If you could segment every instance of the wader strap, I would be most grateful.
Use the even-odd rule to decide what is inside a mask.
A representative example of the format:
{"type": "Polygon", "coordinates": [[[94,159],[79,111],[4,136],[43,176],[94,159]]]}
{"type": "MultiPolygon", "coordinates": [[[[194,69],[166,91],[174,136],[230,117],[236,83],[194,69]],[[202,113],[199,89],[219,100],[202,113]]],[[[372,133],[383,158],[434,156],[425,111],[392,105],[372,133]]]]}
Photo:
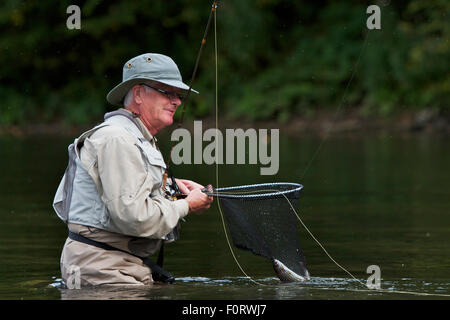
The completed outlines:
{"type": "MultiPolygon", "coordinates": [[[[157,281],[167,283],[174,283],[175,279],[170,273],[165,270],[159,265],[155,263],[148,258],[143,258],[135,255],[123,250],[113,247],[105,243],[99,242],[85,237],[79,234],[70,231],[68,236],[70,239],[106,250],[119,251],[126,253],[139,258],[143,261],[144,264],[148,266],[151,270],[154,281],[157,281]]],[[[158,263],[162,264],[163,258],[162,260],[163,250],[163,243],[159,253],[158,259],[158,263]]]]}

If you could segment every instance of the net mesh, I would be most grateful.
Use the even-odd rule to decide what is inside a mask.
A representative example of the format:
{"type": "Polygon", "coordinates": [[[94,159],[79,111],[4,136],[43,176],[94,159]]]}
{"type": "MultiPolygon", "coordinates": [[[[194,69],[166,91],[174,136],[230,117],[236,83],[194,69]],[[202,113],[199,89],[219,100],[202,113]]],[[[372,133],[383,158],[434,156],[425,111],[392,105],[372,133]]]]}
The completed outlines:
{"type": "Polygon", "coordinates": [[[293,183],[269,183],[234,187],[218,188],[209,193],[217,198],[223,211],[233,244],[238,248],[250,251],[256,255],[271,259],[277,259],[294,272],[300,275],[304,275],[306,271],[306,262],[298,238],[298,220],[292,208],[297,209],[302,185],[293,183]]]}

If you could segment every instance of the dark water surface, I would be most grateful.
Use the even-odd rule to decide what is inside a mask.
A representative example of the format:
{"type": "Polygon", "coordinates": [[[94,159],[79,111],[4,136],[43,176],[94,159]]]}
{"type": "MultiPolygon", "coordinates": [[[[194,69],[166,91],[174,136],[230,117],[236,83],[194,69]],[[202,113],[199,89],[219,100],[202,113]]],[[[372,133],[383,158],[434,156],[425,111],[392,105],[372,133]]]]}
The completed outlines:
{"type": "MultiPolygon", "coordinates": [[[[67,146],[73,139],[47,136],[21,138],[0,136],[0,299],[425,299],[449,299],[450,291],[450,140],[448,136],[409,136],[403,137],[386,135],[329,137],[317,152],[322,139],[318,137],[286,137],[281,130],[280,145],[280,170],[276,176],[259,176],[259,165],[222,165],[219,170],[219,187],[277,181],[297,182],[304,185],[298,212],[303,221],[338,263],[342,265],[365,284],[368,277],[366,270],[369,265],[379,265],[381,272],[381,292],[370,291],[334,264],[302,227],[299,235],[312,279],[306,283],[283,284],[276,278],[270,262],[263,258],[235,249],[239,262],[251,279],[245,277],[236,265],[226,241],[219,212],[216,205],[203,215],[192,215],[182,224],[180,241],[166,246],[165,266],[178,280],[175,285],[156,285],[150,288],[115,288],[68,290],[61,287],[59,264],[60,253],[67,233],[65,225],[54,214],[51,204],[56,189],[67,163],[67,146]],[[398,292],[405,291],[430,294],[425,296],[398,292]]],[[[175,174],[203,183],[215,185],[215,167],[204,165],[182,165],[175,167],[175,174]]],[[[167,150],[167,144],[161,147],[167,150]]]]}

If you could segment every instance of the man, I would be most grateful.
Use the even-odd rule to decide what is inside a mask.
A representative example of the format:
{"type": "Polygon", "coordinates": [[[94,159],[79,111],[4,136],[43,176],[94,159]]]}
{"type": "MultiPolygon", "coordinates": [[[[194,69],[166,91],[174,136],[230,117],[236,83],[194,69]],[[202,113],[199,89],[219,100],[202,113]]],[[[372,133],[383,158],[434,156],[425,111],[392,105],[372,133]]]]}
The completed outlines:
{"type": "Polygon", "coordinates": [[[173,281],[172,276],[146,257],[157,252],[165,242],[177,240],[177,223],[189,213],[204,211],[210,207],[213,198],[201,192],[202,186],[192,181],[176,179],[177,184],[186,197],[176,200],[165,193],[163,177],[166,165],[156,143],[155,134],[172,123],[176,109],[181,104],[182,96],[189,88],[182,80],[178,67],[172,59],[164,55],[148,53],[138,56],[126,62],[123,68],[123,81],[108,93],[106,101],[124,108],[106,114],[104,122],[83,134],[69,146],[69,164],[55,196],[53,206],[58,216],[68,224],[69,236],[65,243],[61,257],[61,271],[64,282],[77,281],[80,286],[109,284],[114,285],[147,285],[156,280],[173,281]]]}

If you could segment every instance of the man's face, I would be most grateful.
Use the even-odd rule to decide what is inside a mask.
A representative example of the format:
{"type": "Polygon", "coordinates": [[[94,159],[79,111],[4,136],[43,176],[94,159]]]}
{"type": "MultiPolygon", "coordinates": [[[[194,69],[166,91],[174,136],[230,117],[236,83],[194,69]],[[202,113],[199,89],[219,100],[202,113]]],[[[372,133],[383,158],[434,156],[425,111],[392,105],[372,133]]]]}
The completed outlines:
{"type": "MultiPolygon", "coordinates": [[[[147,127],[152,135],[173,123],[173,117],[178,107],[181,103],[181,100],[177,97],[170,98],[165,94],[150,88],[145,88],[141,84],[140,93],[142,101],[140,108],[141,119],[147,127]]],[[[180,90],[160,83],[156,83],[151,86],[157,88],[170,92],[180,93],[180,90]]]]}

